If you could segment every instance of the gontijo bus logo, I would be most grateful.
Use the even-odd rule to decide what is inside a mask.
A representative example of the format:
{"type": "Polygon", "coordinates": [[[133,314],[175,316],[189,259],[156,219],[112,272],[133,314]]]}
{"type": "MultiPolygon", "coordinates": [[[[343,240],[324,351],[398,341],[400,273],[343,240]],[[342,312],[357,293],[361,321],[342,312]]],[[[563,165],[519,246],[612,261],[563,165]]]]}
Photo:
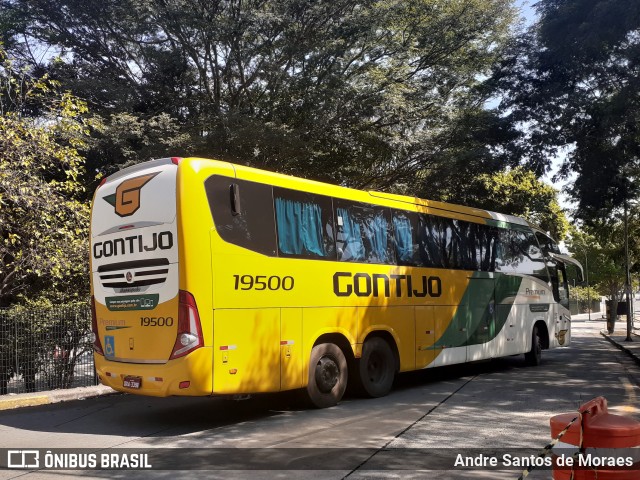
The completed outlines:
{"type": "Polygon", "coordinates": [[[129,179],[119,184],[115,193],[102,198],[115,208],[115,213],[122,217],[130,216],[136,212],[140,207],[140,192],[143,187],[160,172],[147,174],[129,179]]]}

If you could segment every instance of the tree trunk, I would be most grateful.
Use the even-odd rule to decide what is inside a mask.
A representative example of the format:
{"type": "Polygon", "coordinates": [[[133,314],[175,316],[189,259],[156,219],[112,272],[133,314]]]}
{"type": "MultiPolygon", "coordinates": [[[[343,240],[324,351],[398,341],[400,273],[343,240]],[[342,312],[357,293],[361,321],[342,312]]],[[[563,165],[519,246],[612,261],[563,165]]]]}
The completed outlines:
{"type": "Polygon", "coordinates": [[[617,315],[618,300],[616,295],[611,297],[609,315],[607,321],[607,327],[608,333],[612,334],[614,332],[617,315]]]}

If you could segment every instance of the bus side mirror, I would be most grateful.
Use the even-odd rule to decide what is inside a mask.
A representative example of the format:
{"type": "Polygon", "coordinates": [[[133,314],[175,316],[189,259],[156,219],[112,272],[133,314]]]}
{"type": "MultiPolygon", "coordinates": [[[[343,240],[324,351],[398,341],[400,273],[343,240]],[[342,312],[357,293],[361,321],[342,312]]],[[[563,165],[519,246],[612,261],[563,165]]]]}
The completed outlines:
{"type": "Polygon", "coordinates": [[[569,283],[573,284],[573,286],[579,285],[582,286],[586,286],[585,282],[582,268],[577,265],[563,262],[565,266],[569,280],[569,283]]]}
{"type": "Polygon", "coordinates": [[[584,276],[582,268],[575,268],[576,272],[576,277],[578,282],[586,285],[584,276]]]}

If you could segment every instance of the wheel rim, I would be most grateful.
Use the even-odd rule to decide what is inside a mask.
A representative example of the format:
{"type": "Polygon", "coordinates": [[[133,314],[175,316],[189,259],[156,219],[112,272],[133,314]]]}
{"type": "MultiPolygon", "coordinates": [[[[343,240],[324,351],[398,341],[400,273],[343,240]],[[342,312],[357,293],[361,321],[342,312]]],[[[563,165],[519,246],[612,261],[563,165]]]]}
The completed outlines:
{"type": "Polygon", "coordinates": [[[367,363],[367,376],[369,380],[372,384],[377,384],[381,382],[384,378],[386,374],[385,361],[384,356],[377,352],[373,352],[370,356],[367,363]]]}
{"type": "Polygon", "coordinates": [[[340,369],[335,359],[328,356],[321,357],[316,365],[315,372],[315,378],[316,384],[320,392],[325,393],[329,393],[335,386],[338,383],[340,374],[340,369]]]}

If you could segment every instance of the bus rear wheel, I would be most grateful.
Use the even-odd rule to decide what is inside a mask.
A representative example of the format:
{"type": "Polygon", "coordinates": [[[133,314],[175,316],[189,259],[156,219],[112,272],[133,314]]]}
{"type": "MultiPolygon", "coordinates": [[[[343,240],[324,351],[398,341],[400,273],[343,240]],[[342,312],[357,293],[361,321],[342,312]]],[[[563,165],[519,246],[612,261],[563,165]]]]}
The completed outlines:
{"type": "Polygon", "coordinates": [[[381,397],[387,395],[392,387],[395,375],[396,367],[396,362],[392,351],[387,341],[379,337],[374,337],[365,341],[363,346],[362,355],[357,364],[359,389],[362,394],[371,397],[381,397]]]}
{"type": "Polygon", "coordinates": [[[537,326],[534,326],[532,334],[532,343],[531,350],[527,353],[525,353],[525,360],[527,364],[533,366],[537,366],[541,364],[542,356],[542,340],[537,326]]]}
{"type": "Polygon", "coordinates": [[[325,343],[314,346],[311,352],[309,367],[309,374],[306,392],[306,396],[311,405],[317,408],[325,408],[337,405],[344,394],[347,385],[348,377],[348,369],[346,359],[342,351],[337,345],[330,343],[325,343]]]}

